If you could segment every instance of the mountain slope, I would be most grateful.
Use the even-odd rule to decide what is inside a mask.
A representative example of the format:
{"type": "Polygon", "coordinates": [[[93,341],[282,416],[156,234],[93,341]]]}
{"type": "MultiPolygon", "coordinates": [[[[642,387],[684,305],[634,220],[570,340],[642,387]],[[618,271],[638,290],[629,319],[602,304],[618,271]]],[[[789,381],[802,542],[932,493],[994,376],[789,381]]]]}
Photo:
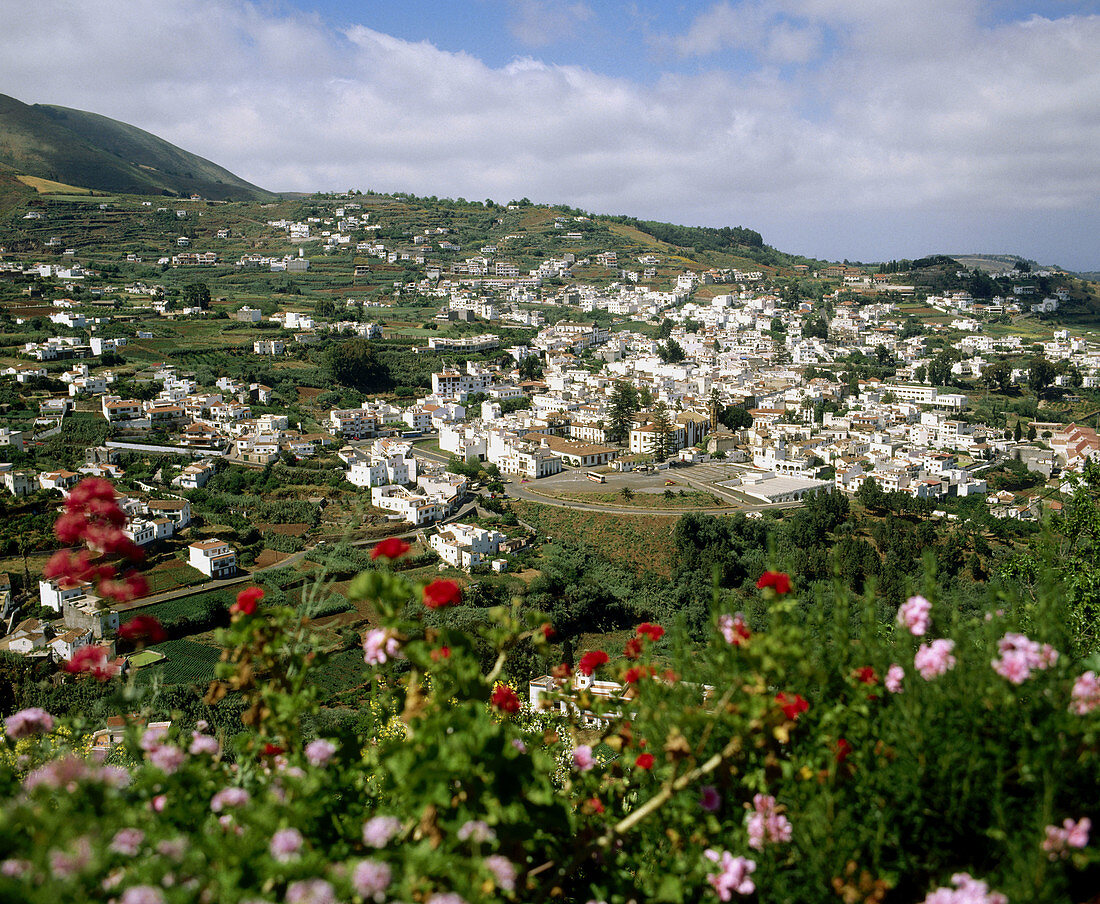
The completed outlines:
{"type": "Polygon", "coordinates": [[[102,191],[142,194],[197,195],[215,200],[271,200],[274,196],[209,161],[181,149],[141,129],[96,114],[55,106],[26,104],[5,95],[0,95],[0,169],[102,191]]]}

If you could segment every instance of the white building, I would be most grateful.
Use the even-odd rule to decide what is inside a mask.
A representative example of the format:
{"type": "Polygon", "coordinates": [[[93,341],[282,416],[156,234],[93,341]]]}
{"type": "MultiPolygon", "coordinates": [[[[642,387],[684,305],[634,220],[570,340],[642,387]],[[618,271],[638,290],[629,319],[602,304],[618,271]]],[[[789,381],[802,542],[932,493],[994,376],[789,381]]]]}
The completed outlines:
{"type": "Polygon", "coordinates": [[[190,544],[189,549],[189,564],[209,577],[216,578],[230,577],[235,575],[237,568],[235,551],[226,542],[216,539],[211,539],[190,544]]]}
{"type": "Polygon", "coordinates": [[[473,566],[482,564],[489,556],[499,554],[500,544],[507,538],[502,533],[477,527],[470,524],[452,523],[431,538],[430,545],[449,565],[469,571],[473,566]]]}

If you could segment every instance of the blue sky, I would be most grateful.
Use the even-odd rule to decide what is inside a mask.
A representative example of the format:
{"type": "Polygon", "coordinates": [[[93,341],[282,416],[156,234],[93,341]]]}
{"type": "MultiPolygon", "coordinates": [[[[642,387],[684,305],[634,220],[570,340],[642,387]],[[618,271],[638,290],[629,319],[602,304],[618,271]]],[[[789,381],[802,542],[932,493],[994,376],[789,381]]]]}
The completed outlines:
{"type": "Polygon", "coordinates": [[[88,109],[141,126],[273,190],[320,190],[355,188],[504,200],[519,197],[684,223],[752,226],[777,248],[831,259],[878,260],[940,252],[1011,252],[1076,269],[1100,269],[1100,0],[719,0],[615,3],[592,0],[470,0],[466,2],[313,0],[41,0],[6,10],[0,41],[0,90],[26,100],[88,109]]]}

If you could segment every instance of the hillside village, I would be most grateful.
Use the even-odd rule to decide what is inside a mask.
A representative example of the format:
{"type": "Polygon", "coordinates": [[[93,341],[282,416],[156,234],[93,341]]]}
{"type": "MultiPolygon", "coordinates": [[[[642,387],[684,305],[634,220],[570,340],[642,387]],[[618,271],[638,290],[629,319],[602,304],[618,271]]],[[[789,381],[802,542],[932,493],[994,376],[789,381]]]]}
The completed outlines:
{"type": "MultiPolygon", "coordinates": [[[[488,238],[468,246],[460,228],[437,225],[438,213],[415,223],[415,206],[407,204],[395,229],[391,201],[379,209],[352,196],[310,202],[317,215],[271,219],[236,243],[260,249],[232,255],[234,227],[195,225],[208,211],[201,203],[169,208],[135,200],[127,216],[158,225],[161,246],[199,250],[167,254],[83,243],[49,217],[61,201],[29,210],[20,221],[23,239],[0,258],[0,283],[9,293],[1,330],[17,340],[4,349],[2,377],[32,408],[0,430],[2,485],[13,498],[67,491],[86,474],[120,481],[132,540],[147,547],[175,538],[188,566],[210,580],[238,575],[238,551],[230,541],[191,529],[193,494],[226,469],[262,469],[278,462],[331,463],[347,492],[398,531],[425,528],[457,515],[472,500],[540,491],[565,471],[582,473],[598,486],[613,474],[675,472],[720,505],[759,512],[824,490],[856,495],[866,484],[930,502],[978,496],[997,519],[1036,520],[1058,500],[1047,489],[1100,455],[1100,436],[1085,423],[1029,418],[985,420],[957,384],[1008,394],[1051,393],[1070,403],[1100,385],[1100,346],[1064,327],[1037,339],[1034,321],[1081,297],[1066,274],[1011,264],[991,276],[957,268],[946,282],[983,278],[1005,294],[919,289],[905,281],[915,271],[808,263],[714,266],[655,241],[647,252],[586,215],[537,211],[522,203],[496,208],[488,238]],[[342,393],[315,389],[291,407],[271,385],[175,359],[188,340],[156,341],[191,330],[210,340],[231,335],[234,365],[248,358],[293,380],[293,368],[359,340],[369,349],[394,343],[431,378],[415,392],[366,391],[354,406],[313,404],[342,393]],[[232,294],[233,279],[259,272],[311,278],[309,295],[232,294]],[[102,440],[35,470],[37,448],[78,421],[102,440]],[[1032,492],[990,492],[985,472],[1012,459],[1040,477],[1032,492]],[[174,465],[136,483],[127,479],[128,468],[151,457],[174,465]],[[106,277],[127,268],[144,276],[125,283],[106,277]],[[532,249],[556,242],[563,251],[539,259],[532,249]],[[340,291],[325,291],[338,271],[340,291]]],[[[37,602],[63,621],[47,631],[47,619],[18,619],[9,595],[2,649],[68,658],[79,644],[110,637],[119,614],[98,608],[87,587],[64,589],[43,581],[37,602]]],[[[461,522],[439,526],[427,546],[454,568],[508,570],[508,536],[461,522]]]]}

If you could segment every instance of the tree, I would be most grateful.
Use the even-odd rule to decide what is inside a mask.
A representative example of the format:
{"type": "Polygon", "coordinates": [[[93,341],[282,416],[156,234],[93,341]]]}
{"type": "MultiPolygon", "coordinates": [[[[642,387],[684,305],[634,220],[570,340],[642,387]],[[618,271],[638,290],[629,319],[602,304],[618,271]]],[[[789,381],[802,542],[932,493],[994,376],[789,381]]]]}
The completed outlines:
{"type": "Polygon", "coordinates": [[[1030,389],[1037,394],[1041,394],[1053,381],[1056,376],[1054,366],[1045,357],[1035,356],[1029,362],[1028,384],[1030,389]]]}
{"type": "Polygon", "coordinates": [[[663,319],[658,329],[657,338],[662,339],[666,339],[670,338],[673,327],[672,321],[666,318],[667,319],[663,319]]]}
{"type": "Polygon", "coordinates": [[[607,429],[608,437],[612,442],[623,442],[628,436],[630,428],[633,422],[633,416],[639,409],[638,393],[633,386],[625,381],[619,380],[613,385],[610,401],[610,415],[607,429]]]}
{"type": "Polygon", "coordinates": [[[209,309],[211,301],[211,294],[208,285],[204,282],[188,283],[183,288],[183,302],[185,307],[197,307],[203,310],[209,309]]]}
{"type": "Polygon", "coordinates": [[[990,389],[1003,393],[1006,391],[1011,384],[1011,368],[1007,362],[1003,361],[999,361],[990,365],[983,370],[982,379],[990,389]]]}
{"type": "Polygon", "coordinates": [[[370,341],[360,336],[340,343],[329,349],[325,355],[325,365],[332,379],[339,384],[367,392],[379,391],[389,387],[389,375],[384,365],[379,361],[374,347],[370,341]]]}
{"type": "Polygon", "coordinates": [[[802,331],[803,337],[826,339],[828,338],[828,325],[824,318],[820,316],[815,316],[806,319],[803,325],[802,331]]]}
{"type": "Polygon", "coordinates": [[[942,352],[932,360],[928,366],[928,380],[934,386],[946,386],[950,380],[951,374],[951,361],[946,352],[942,352]]]}
{"type": "Polygon", "coordinates": [[[528,381],[540,380],[543,375],[543,368],[540,360],[537,356],[529,355],[522,360],[519,364],[518,369],[519,374],[522,379],[528,381]]]}
{"type": "Polygon", "coordinates": [[[1022,439],[1023,435],[1023,431],[1022,426],[1020,421],[1017,421],[1013,435],[1015,442],[1019,443],[1022,439]]]}
{"type": "Polygon", "coordinates": [[[672,423],[667,405],[663,402],[659,402],[653,407],[652,416],[652,421],[655,433],[654,457],[658,460],[665,460],[672,452],[672,423]]]}
{"type": "Polygon", "coordinates": [[[647,409],[653,405],[654,400],[652,392],[648,386],[644,385],[638,390],[638,399],[640,407],[647,409]]]}
{"type": "Polygon", "coordinates": [[[658,346],[658,353],[664,363],[678,363],[683,361],[686,357],[683,349],[675,339],[669,338],[664,344],[658,346]]]}

